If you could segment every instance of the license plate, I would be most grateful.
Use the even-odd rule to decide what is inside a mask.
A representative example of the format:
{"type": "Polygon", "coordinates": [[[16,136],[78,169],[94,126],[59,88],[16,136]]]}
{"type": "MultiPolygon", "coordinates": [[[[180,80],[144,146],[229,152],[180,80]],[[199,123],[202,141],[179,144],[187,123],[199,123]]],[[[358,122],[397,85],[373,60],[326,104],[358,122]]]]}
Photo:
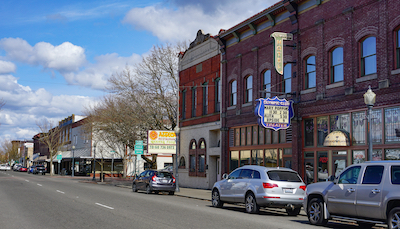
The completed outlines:
{"type": "Polygon", "coordinates": [[[293,190],[295,189],[289,188],[285,188],[283,189],[284,193],[293,193],[293,190]]]}
{"type": "Polygon", "coordinates": [[[162,183],[168,183],[168,180],[162,180],[162,183]]]}

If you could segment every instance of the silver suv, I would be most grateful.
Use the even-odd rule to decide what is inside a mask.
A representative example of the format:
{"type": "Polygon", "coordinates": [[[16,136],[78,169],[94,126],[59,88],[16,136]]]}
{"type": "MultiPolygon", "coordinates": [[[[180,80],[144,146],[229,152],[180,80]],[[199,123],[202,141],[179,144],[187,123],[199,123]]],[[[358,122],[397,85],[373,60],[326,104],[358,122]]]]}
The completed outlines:
{"type": "Polygon", "coordinates": [[[304,199],[303,206],[307,214],[310,223],[314,225],[325,225],[329,219],[336,218],[355,220],[363,228],[371,227],[377,223],[387,223],[390,229],[395,228],[400,228],[400,161],[370,161],[364,163],[352,165],[348,167],[337,177],[333,181],[316,183],[308,185],[306,191],[306,196],[304,199]]]}
{"type": "Polygon", "coordinates": [[[298,173],[293,170],[286,168],[276,168],[257,166],[244,166],[236,169],[228,175],[224,173],[223,177],[224,179],[215,183],[212,189],[212,205],[215,207],[222,207],[224,203],[245,203],[246,212],[251,213],[257,213],[260,207],[264,207],[285,208],[288,215],[295,216],[299,214],[301,208],[306,186],[298,174],[298,173]]]}

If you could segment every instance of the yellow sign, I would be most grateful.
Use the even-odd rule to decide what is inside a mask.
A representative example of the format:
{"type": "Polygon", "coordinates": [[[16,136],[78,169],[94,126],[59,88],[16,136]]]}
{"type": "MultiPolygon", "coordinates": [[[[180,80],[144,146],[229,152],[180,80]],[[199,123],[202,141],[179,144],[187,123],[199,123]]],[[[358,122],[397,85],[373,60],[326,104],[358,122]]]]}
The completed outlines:
{"type": "Polygon", "coordinates": [[[293,40],[293,34],[289,33],[275,32],[270,35],[270,36],[274,38],[275,43],[274,50],[274,63],[276,70],[279,74],[283,75],[283,40],[293,40]]]}
{"type": "Polygon", "coordinates": [[[327,135],[327,136],[324,141],[324,146],[349,146],[349,140],[346,134],[342,131],[336,130],[338,131],[334,131],[327,135]]]}
{"type": "Polygon", "coordinates": [[[174,131],[161,130],[149,130],[148,133],[148,149],[147,153],[150,154],[156,154],[160,153],[171,154],[175,154],[176,152],[176,135],[174,131]]]}

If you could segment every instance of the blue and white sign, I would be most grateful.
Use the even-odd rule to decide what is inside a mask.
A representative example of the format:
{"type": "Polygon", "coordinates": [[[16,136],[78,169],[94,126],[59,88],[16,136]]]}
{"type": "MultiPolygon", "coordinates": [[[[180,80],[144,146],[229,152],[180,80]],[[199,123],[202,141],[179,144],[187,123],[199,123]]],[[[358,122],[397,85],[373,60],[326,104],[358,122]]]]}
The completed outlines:
{"type": "Polygon", "coordinates": [[[285,99],[279,99],[276,95],[273,99],[269,98],[265,99],[263,98],[257,99],[257,105],[255,109],[255,113],[258,117],[259,124],[266,128],[274,129],[276,131],[280,129],[285,129],[289,128],[291,120],[294,116],[293,107],[292,105],[293,101],[288,101],[285,99]]]}

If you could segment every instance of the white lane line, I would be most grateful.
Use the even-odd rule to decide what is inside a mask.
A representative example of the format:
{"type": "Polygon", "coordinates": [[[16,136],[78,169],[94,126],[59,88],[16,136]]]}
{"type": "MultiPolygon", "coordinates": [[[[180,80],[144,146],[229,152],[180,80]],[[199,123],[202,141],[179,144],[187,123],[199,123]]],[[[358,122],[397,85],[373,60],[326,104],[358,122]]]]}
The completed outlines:
{"type": "Polygon", "coordinates": [[[94,203],[97,205],[110,209],[115,209],[113,208],[99,203],[94,203]]]}
{"type": "Polygon", "coordinates": [[[37,184],[39,186],[43,186],[41,184],[37,184]]]}
{"type": "Polygon", "coordinates": [[[27,182],[29,182],[29,180],[24,180],[27,182]]]}
{"type": "Polygon", "coordinates": [[[64,194],[66,193],[59,190],[55,190],[60,193],[64,194]]]}

